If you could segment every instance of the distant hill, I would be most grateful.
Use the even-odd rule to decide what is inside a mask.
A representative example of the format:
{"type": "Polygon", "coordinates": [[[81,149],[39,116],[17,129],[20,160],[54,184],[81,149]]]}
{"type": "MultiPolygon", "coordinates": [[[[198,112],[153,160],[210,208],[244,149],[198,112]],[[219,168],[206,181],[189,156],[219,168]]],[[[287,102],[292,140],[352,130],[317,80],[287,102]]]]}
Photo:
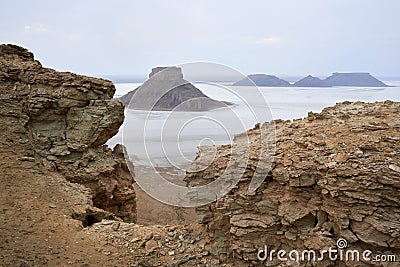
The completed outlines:
{"type": "Polygon", "coordinates": [[[372,74],[366,73],[334,73],[330,76],[328,77],[323,81],[329,86],[354,86],[359,87],[363,86],[368,87],[384,87],[389,86],[384,83],[371,75],[372,74]]]}
{"type": "Polygon", "coordinates": [[[388,85],[379,80],[368,73],[339,73],[337,72],[323,80],[317,77],[314,77],[310,75],[292,84],[284,80],[272,75],[260,74],[255,74],[249,75],[245,78],[233,84],[235,86],[255,86],[253,85],[264,87],[262,86],[275,87],[287,87],[291,86],[298,87],[323,87],[342,86],[365,87],[387,87],[388,85]]]}
{"type": "Polygon", "coordinates": [[[233,84],[233,86],[252,86],[257,85],[255,86],[270,87],[286,87],[291,86],[290,83],[284,80],[272,75],[260,74],[251,74],[253,75],[249,75],[245,78],[233,84]]]}
{"type": "Polygon", "coordinates": [[[205,95],[197,88],[187,81],[183,79],[183,75],[180,68],[174,67],[158,67],[153,69],[149,76],[149,79],[136,89],[120,97],[121,102],[128,108],[146,110],[155,110],[164,111],[168,110],[191,111],[205,111],[223,107],[231,104],[232,103],[215,100],[205,95]]]}
{"type": "Polygon", "coordinates": [[[294,83],[293,86],[298,87],[326,87],[328,86],[325,81],[321,80],[320,78],[309,75],[309,76],[306,77],[294,83]]]}

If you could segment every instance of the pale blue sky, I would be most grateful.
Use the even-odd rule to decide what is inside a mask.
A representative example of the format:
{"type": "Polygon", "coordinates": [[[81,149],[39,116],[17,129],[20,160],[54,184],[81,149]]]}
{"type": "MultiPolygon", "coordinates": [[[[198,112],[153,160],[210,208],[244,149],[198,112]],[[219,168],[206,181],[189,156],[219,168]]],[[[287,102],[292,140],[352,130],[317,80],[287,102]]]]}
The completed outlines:
{"type": "Polygon", "coordinates": [[[377,76],[400,76],[400,0],[297,0],[255,1],[195,0],[91,1],[3,1],[1,8],[0,42],[19,44],[31,50],[44,65],[60,70],[66,70],[90,75],[107,74],[147,74],[153,66],[171,65],[194,61],[210,61],[228,65],[245,73],[265,73],[281,75],[327,75],[335,71],[367,71],[377,76]]]}

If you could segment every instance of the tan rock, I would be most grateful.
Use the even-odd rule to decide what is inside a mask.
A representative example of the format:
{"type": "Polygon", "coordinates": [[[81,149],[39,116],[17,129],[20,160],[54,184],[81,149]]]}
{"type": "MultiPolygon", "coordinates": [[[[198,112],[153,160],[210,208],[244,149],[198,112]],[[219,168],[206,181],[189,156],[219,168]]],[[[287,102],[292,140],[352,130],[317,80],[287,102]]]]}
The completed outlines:
{"type": "MultiPolygon", "coordinates": [[[[200,217],[208,216],[209,220],[203,222],[205,233],[208,233],[213,245],[219,239],[217,249],[213,252],[224,256],[227,250],[238,266],[257,266],[256,251],[266,245],[272,249],[284,248],[288,250],[321,249],[336,246],[336,241],[342,237],[354,248],[366,247],[376,253],[385,247],[385,253],[396,254],[400,249],[399,239],[400,235],[400,179],[398,174],[400,170],[400,133],[399,129],[400,113],[400,103],[387,101],[375,103],[347,102],[324,109],[321,114],[310,113],[307,120],[297,120],[295,127],[291,122],[275,121],[276,131],[276,150],[273,156],[274,161],[261,187],[256,190],[254,196],[243,198],[253,175],[253,169],[248,169],[234,189],[225,196],[218,200],[218,205],[225,209],[217,209],[214,203],[196,210],[200,217]]],[[[224,157],[232,146],[222,146],[217,148],[216,157],[213,163],[203,170],[195,173],[187,173],[186,180],[190,185],[197,185],[217,178],[217,174],[226,168],[229,158],[224,157]]],[[[262,125],[247,132],[255,145],[264,126],[262,125]]],[[[242,151],[240,140],[236,139],[232,149],[242,151]]],[[[197,158],[193,164],[203,166],[202,162],[210,161],[206,158],[197,158]]],[[[248,164],[255,165],[258,158],[251,157],[248,164]]],[[[329,266],[331,262],[320,262],[315,266],[329,266]]],[[[229,170],[233,173],[239,170],[229,170]]]]}
{"type": "Polygon", "coordinates": [[[111,149],[104,145],[107,140],[117,133],[124,119],[124,108],[121,102],[112,98],[116,89],[110,81],[78,75],[67,72],[59,72],[43,67],[27,49],[13,45],[0,45],[0,88],[3,99],[9,99],[7,106],[1,105],[1,114],[13,113],[11,127],[16,128],[21,127],[21,131],[28,133],[37,158],[42,162],[43,167],[60,172],[70,181],[82,184],[90,188],[93,193],[93,202],[98,207],[111,212],[130,221],[134,221],[136,217],[135,195],[133,189],[133,178],[129,172],[121,148],[111,149]]]}

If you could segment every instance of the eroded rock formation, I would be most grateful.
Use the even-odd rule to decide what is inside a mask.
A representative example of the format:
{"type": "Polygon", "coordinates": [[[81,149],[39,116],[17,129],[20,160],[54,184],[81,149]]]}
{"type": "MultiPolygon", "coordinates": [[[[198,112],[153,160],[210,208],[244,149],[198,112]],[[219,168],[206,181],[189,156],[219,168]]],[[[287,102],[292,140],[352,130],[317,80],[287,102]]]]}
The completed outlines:
{"type": "MultiPolygon", "coordinates": [[[[329,247],[336,248],[336,243],[339,238],[347,239],[349,249],[363,250],[368,249],[375,254],[397,255],[399,261],[400,248],[400,103],[386,101],[377,103],[345,102],[324,110],[318,114],[310,112],[307,118],[290,121],[275,121],[276,129],[276,151],[273,157],[273,165],[261,186],[254,192],[247,191],[249,184],[258,163],[260,147],[260,132],[270,124],[265,124],[248,131],[251,140],[250,153],[248,164],[239,165],[230,173],[244,173],[241,179],[234,189],[215,203],[197,209],[199,221],[212,241],[207,247],[211,252],[221,258],[233,258],[237,266],[272,265],[286,266],[286,262],[279,261],[275,255],[272,262],[260,262],[257,258],[257,251],[267,245],[269,250],[321,250],[329,247]]],[[[191,186],[205,184],[221,176],[232,156],[231,146],[220,146],[212,164],[204,170],[196,173],[188,173],[186,179],[191,186]]],[[[316,262],[316,266],[353,266],[356,262],[334,261],[325,256],[324,261],[316,262]]],[[[209,162],[204,153],[194,161],[194,165],[203,166],[209,162]]],[[[359,262],[359,264],[379,265],[380,262],[359,262]]],[[[313,266],[311,262],[302,262],[300,266],[313,266]]],[[[238,135],[236,142],[240,140],[238,135]]]]}
{"type": "Polygon", "coordinates": [[[172,110],[181,111],[206,111],[231,105],[231,103],[216,100],[209,97],[204,94],[197,88],[187,80],[183,79],[181,68],[175,67],[158,67],[152,69],[152,71],[149,75],[149,79],[146,81],[139,87],[121,97],[120,99],[127,108],[143,110],[149,110],[168,111],[172,110]]]}
{"type": "Polygon", "coordinates": [[[112,99],[115,91],[114,85],[110,81],[78,75],[67,72],[59,72],[43,67],[28,50],[14,45],[0,45],[0,71],[1,115],[8,118],[8,124],[1,127],[7,127],[15,132],[18,128],[21,136],[27,136],[26,142],[31,142],[33,149],[30,157],[47,169],[60,172],[70,181],[85,185],[92,190],[93,202],[96,206],[112,213],[128,221],[135,221],[135,196],[132,184],[134,179],[129,172],[123,154],[123,147],[118,145],[112,150],[105,145],[106,141],[118,132],[119,127],[122,123],[124,118],[124,107],[120,101],[112,99]]]}

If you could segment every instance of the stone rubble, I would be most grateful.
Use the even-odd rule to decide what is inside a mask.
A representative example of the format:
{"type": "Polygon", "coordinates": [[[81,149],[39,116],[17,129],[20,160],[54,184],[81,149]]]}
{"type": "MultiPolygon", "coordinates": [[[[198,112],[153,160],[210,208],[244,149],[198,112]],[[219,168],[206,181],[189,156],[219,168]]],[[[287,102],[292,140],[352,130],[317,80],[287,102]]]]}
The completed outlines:
{"type": "MultiPolygon", "coordinates": [[[[104,220],[84,229],[83,232],[93,237],[98,243],[96,250],[108,256],[112,261],[125,260],[129,259],[125,266],[208,266],[219,266],[220,262],[215,256],[209,254],[205,247],[207,241],[201,237],[201,229],[196,225],[158,225],[146,226],[121,222],[120,221],[118,229],[114,229],[115,221],[104,220]]],[[[225,264],[220,264],[223,266],[232,266],[225,264]]]]}

